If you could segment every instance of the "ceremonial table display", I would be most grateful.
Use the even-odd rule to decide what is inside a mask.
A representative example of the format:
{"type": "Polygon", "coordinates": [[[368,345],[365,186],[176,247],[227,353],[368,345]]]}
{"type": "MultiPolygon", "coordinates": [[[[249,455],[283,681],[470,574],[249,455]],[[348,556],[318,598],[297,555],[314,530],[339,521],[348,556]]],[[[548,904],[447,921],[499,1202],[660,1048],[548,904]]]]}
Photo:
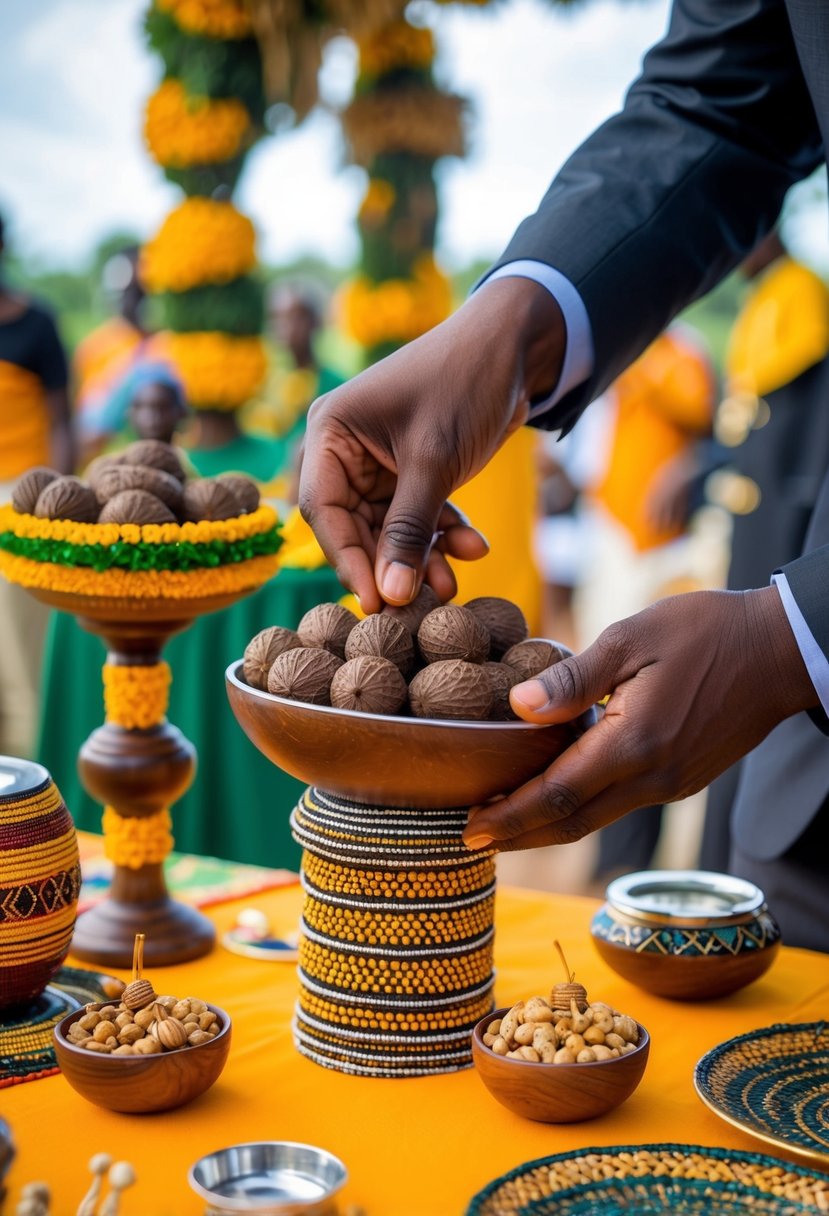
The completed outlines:
{"type": "MultiPolygon", "coordinates": [[[[79,918],[73,942],[75,956],[109,967],[128,966],[136,932],[147,933],[147,965],[163,965],[198,957],[213,947],[213,927],[202,914],[170,899],[161,866],[172,846],[170,806],[191,783],[195,768],[195,749],[165,717],[171,672],[160,656],[166,640],[203,614],[224,608],[257,588],[276,571],[279,542],[276,515],[270,507],[254,506],[246,514],[224,487],[204,481],[182,485],[176,477],[157,468],[131,467],[110,459],[95,490],[72,478],[58,478],[49,470],[34,470],[18,483],[13,502],[26,501],[27,478],[34,503],[28,510],[0,507],[0,572],[43,602],[75,616],[83,628],[103,638],[108,649],[104,675],[105,724],[94,731],[80,749],[80,778],[89,792],[103,803],[107,854],[116,866],[110,897],[79,918]],[[149,492],[132,488],[140,480],[169,494],[181,519],[188,510],[188,493],[195,484],[210,511],[209,494],[224,501],[223,517],[180,522],[159,498],[156,517],[174,522],[116,523],[119,501],[145,510],[149,492]],[[96,519],[96,523],[45,515],[50,494],[57,510],[96,519]]],[[[63,709],[71,714],[71,689],[63,709]]]]}
{"type": "MultiPolygon", "coordinates": [[[[0,1108],[18,1152],[5,1181],[9,1191],[3,1216],[12,1216],[24,1185],[42,1178],[64,1205],[55,1204],[55,1216],[73,1212],[89,1184],[88,1161],[101,1151],[134,1163],[138,1181],[122,1200],[122,1216],[205,1216],[205,1201],[188,1186],[188,1171],[200,1158],[234,1144],[279,1140],[313,1144],[341,1159],[350,1174],[337,1209],[341,1216],[358,1207],[368,1216],[463,1216],[474,1197],[502,1176],[552,1154],[609,1155],[613,1186],[639,1167],[636,1146],[682,1142],[690,1155],[699,1145],[746,1153],[777,1153],[781,1178],[792,1162],[706,1108],[693,1091],[694,1064],[719,1043],[780,1022],[807,1023],[824,1019],[829,981],[829,956],[783,947],[766,976],[731,997],[689,1005],[644,993],[606,967],[589,938],[589,924],[599,902],[499,887],[496,898],[495,998],[499,1008],[528,993],[545,993],[560,971],[551,942],[558,936],[566,945],[568,964],[591,992],[632,1015],[651,1032],[650,1060],[639,1088],[622,1106],[588,1123],[550,1125],[520,1118],[490,1096],[475,1069],[393,1081],[320,1068],[293,1048],[290,1024],[299,989],[295,966],[260,962],[223,951],[162,971],[165,992],[198,994],[226,1011],[233,1022],[234,1041],[224,1071],[208,1093],[181,1109],[158,1115],[128,1116],[93,1106],[57,1075],[0,1090],[0,1108]]],[[[301,914],[304,894],[296,886],[256,896],[255,904],[278,935],[290,933],[301,914]]],[[[251,903],[251,897],[211,907],[207,913],[221,937],[251,903]]],[[[700,1212],[719,1211],[701,1195],[700,1212]]],[[[635,1177],[628,1184],[635,1199],[641,1179],[635,1177]]],[[[767,1210],[757,1195],[753,1212],[767,1210]]]]}

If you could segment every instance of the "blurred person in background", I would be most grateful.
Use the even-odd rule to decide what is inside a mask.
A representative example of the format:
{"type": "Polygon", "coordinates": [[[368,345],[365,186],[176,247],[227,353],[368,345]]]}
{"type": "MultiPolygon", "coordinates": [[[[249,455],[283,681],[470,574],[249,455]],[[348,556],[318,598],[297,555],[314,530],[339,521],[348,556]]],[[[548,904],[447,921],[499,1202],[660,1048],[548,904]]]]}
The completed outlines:
{"type": "MultiPolygon", "coordinates": [[[[715,432],[728,455],[728,466],[713,477],[717,499],[734,513],[727,587],[738,592],[762,584],[769,570],[783,566],[800,555],[829,457],[829,412],[825,395],[829,362],[829,287],[816,273],[790,255],[777,228],[757,246],[739,268],[749,287],[731,332],[726,355],[725,396],[718,409],[715,432]]],[[[792,798],[819,806],[829,793],[829,746],[810,720],[798,714],[776,728],[789,760],[783,777],[768,772],[764,778],[783,805],[792,798]]],[[[722,871],[731,865],[731,813],[748,757],[722,774],[709,788],[700,862],[703,868],[722,871]]],[[[743,853],[754,852],[754,868],[768,861],[761,843],[743,831],[743,853]]],[[[808,834],[799,841],[787,841],[794,862],[817,843],[808,834]]],[[[776,885],[772,873],[763,873],[763,885],[771,901],[776,885]]]]}
{"type": "Polygon", "coordinates": [[[97,416],[120,380],[128,374],[149,336],[144,324],[145,294],[138,276],[138,247],[130,246],[108,259],[102,270],[102,287],[108,306],[115,313],[93,330],[78,345],[73,356],[72,371],[75,393],[75,410],[79,428],[87,443],[93,448],[101,442],[96,428],[86,438],[87,424],[97,416]]]}
{"type": "MultiPolygon", "coordinates": [[[[682,473],[698,442],[711,434],[717,391],[716,373],[698,334],[684,325],[675,325],[655,340],[591,408],[590,415],[601,410],[602,438],[593,440],[604,448],[604,463],[585,492],[586,546],[581,580],[574,597],[579,649],[591,644],[613,621],[640,611],[666,595],[695,587],[694,566],[688,532],[688,501],[666,491],[682,473]]],[[[661,833],[663,806],[650,806],[636,811],[599,832],[595,879],[600,885],[619,874],[649,867],[661,833]]],[[[594,437],[599,417],[593,416],[594,437]]]]}
{"type": "MultiPolygon", "coordinates": [[[[75,453],[69,403],[67,361],[52,315],[38,303],[11,290],[3,280],[4,224],[0,217],[0,501],[8,502],[15,480],[32,466],[45,465],[64,473],[73,472],[75,453]]],[[[27,757],[32,752],[37,709],[37,695],[48,610],[23,591],[0,578],[0,753],[27,757]]]]}
{"type": "Polygon", "coordinates": [[[279,474],[281,487],[278,497],[289,502],[296,502],[296,477],[299,451],[304,437],[307,412],[313,400],[342,384],[345,378],[320,360],[318,351],[320,334],[324,326],[325,310],[321,293],[309,284],[278,283],[270,288],[267,312],[269,334],[277,349],[272,364],[272,372],[260,399],[244,411],[245,429],[277,438],[281,446],[279,474]]]}

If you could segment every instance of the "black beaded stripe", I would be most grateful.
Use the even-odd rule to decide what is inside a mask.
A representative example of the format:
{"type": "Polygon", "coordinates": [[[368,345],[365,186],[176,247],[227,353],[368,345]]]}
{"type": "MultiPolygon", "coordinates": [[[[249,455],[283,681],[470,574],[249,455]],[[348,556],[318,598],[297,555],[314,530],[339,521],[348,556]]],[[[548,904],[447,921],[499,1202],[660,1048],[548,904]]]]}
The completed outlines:
{"type": "Polygon", "coordinates": [[[385,994],[377,995],[367,992],[359,992],[325,985],[310,977],[302,967],[297,967],[300,984],[316,995],[333,1003],[344,1003],[370,1006],[378,1010],[399,1011],[409,1009],[450,1010],[452,1006],[471,1002],[484,996],[494,985],[494,974],[481,984],[448,994],[431,994],[415,997],[410,994],[385,994]]]}
{"type": "Polygon", "coordinates": [[[454,851],[444,846],[424,846],[413,843],[410,848],[398,848],[378,843],[350,844],[339,840],[332,842],[322,835],[304,827],[295,810],[290,817],[290,823],[294,837],[303,847],[328,860],[346,863],[372,869],[380,867],[389,869],[444,868],[460,869],[466,865],[471,866],[479,865],[482,860],[495,855],[496,850],[483,850],[473,854],[461,843],[454,851]],[[384,863],[376,860],[380,847],[383,851],[384,863]],[[417,854],[411,851],[417,847],[417,854]]]}
{"type": "MultiPolygon", "coordinates": [[[[425,1058],[419,1054],[387,1053],[369,1050],[362,1051],[350,1046],[346,1058],[351,1062],[368,1063],[397,1069],[414,1065],[421,1069],[425,1058]]],[[[468,1058],[468,1047],[466,1037],[458,1039],[458,1046],[453,1050],[433,1051],[427,1054],[426,1061],[430,1064],[464,1063],[468,1058]]],[[[295,1023],[293,1028],[295,1037],[300,1042],[323,1054],[339,1057],[343,1054],[335,1045],[317,1038],[295,1023]]]]}
{"type": "MultiPolygon", "coordinates": [[[[468,1040],[477,1018],[450,1030],[430,1031],[426,1030],[394,1031],[357,1029],[347,1028],[310,1013],[297,1002],[295,1009],[295,1019],[309,1027],[311,1032],[315,1031],[321,1034],[358,1043],[369,1041],[386,1045],[393,1045],[397,1044],[413,1049],[421,1045],[426,1049],[433,1046],[444,1047],[463,1039],[468,1049],[468,1040]]],[[[489,1012],[494,1011],[494,1003],[491,1003],[489,1012]]]]}
{"type": "Polygon", "coordinates": [[[486,945],[494,939],[494,928],[490,928],[475,936],[454,944],[443,944],[423,941],[414,945],[386,947],[355,942],[349,939],[336,938],[322,934],[310,927],[304,917],[301,918],[301,928],[304,935],[315,943],[340,954],[374,956],[409,961],[439,959],[449,955],[471,954],[486,945]]]}

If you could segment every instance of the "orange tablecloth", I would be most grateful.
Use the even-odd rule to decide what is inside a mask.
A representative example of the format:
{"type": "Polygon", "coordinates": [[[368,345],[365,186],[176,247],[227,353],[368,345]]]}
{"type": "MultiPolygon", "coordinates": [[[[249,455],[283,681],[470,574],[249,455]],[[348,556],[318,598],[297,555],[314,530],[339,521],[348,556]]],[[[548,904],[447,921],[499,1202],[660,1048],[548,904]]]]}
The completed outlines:
{"type": "MultiPolygon", "coordinates": [[[[342,1158],[351,1173],[342,1205],[357,1204],[369,1216],[462,1216],[470,1197],[493,1178],[531,1158],[586,1146],[671,1141],[752,1149],[759,1147],[708,1112],[694,1095],[691,1076],[695,1062],[711,1046],[738,1033],[779,1021],[824,1018],[829,1004],[829,956],[785,948],[765,978],[725,1001],[685,1006],[646,996],[614,975],[598,957],[587,935],[593,901],[508,889],[499,891],[496,914],[496,1000],[501,1005],[546,989],[561,978],[551,942],[559,937],[578,976],[594,998],[605,999],[638,1018],[652,1033],[651,1057],[643,1082],[632,1098],[613,1113],[590,1123],[557,1126],[537,1124],[514,1117],[492,1100],[473,1069],[441,1077],[388,1080],[349,1077],[318,1067],[293,1051],[289,1021],[298,986],[293,965],[246,960],[219,948],[205,959],[152,974],[158,991],[203,997],[228,1010],[233,1020],[233,1041],[227,1068],[212,1090],[192,1105],[170,1113],[140,1117],[113,1114],[86,1103],[58,1076],[0,1091],[0,1111],[12,1126],[19,1154],[10,1174],[6,1213],[10,1216],[23,1183],[43,1178],[53,1186],[55,1216],[72,1216],[89,1180],[87,1158],[101,1150],[134,1162],[139,1183],[125,1194],[121,1216],[201,1216],[204,1207],[187,1184],[187,1169],[200,1155],[226,1145],[256,1139],[289,1139],[321,1145],[342,1158]]],[[[302,897],[296,888],[255,897],[280,932],[295,927],[302,897]]],[[[209,910],[220,932],[231,924],[240,904],[230,903],[209,910]]]]}

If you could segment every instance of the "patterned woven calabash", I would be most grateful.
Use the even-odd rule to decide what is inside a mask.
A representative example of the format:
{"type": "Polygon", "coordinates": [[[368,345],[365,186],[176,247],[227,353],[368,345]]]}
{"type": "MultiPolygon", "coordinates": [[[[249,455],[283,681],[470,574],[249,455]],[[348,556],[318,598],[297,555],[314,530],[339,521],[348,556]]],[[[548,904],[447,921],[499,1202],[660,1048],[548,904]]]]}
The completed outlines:
{"type": "Polygon", "coordinates": [[[71,817],[53,781],[42,765],[0,756],[0,1009],[23,1004],[40,995],[68,953],[75,922],[80,886],[80,867],[76,833],[71,817]]]}

